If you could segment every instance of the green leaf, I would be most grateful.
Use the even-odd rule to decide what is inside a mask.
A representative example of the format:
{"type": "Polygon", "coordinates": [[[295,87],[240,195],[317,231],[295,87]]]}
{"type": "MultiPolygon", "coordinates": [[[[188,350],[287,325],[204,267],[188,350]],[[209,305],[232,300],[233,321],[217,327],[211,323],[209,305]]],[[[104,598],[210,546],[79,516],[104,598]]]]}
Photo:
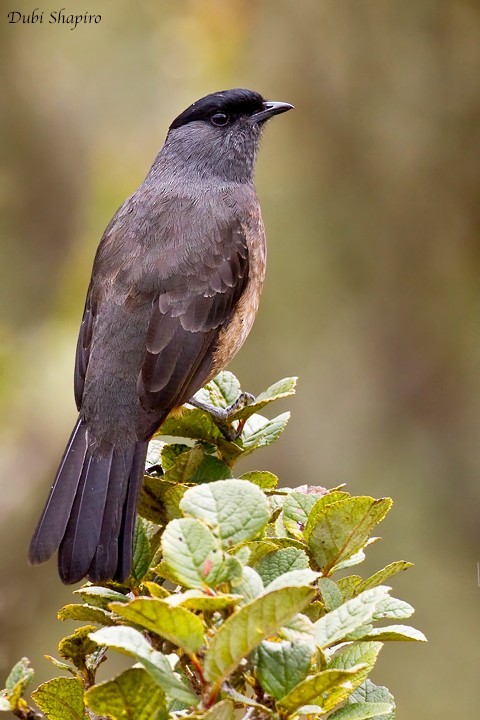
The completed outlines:
{"type": "Polygon", "coordinates": [[[147,522],[142,518],[137,516],[135,527],[133,546],[133,551],[132,570],[131,575],[136,582],[140,583],[143,578],[149,570],[151,558],[151,550],[145,524],[147,522]]]}
{"type": "Polygon", "coordinates": [[[240,479],[248,481],[256,485],[264,490],[271,490],[277,487],[278,481],[278,477],[272,473],[267,471],[251,471],[253,472],[248,472],[241,475],[240,479]]]}
{"type": "Polygon", "coordinates": [[[6,696],[0,695],[0,712],[7,711],[12,711],[14,707],[11,703],[6,696]]]}
{"type": "Polygon", "coordinates": [[[90,654],[96,650],[96,647],[88,635],[97,629],[93,626],[83,626],[70,635],[61,640],[58,647],[61,657],[72,662],[77,668],[84,668],[86,656],[90,654]]]}
{"type": "Polygon", "coordinates": [[[328,694],[324,701],[324,707],[326,711],[330,711],[350,696],[354,690],[362,684],[370,673],[374,666],[379,652],[382,647],[382,643],[378,642],[359,642],[347,645],[339,650],[332,659],[329,664],[329,668],[343,670],[358,668],[359,665],[363,666],[352,674],[349,680],[349,687],[338,688],[328,694]]]}
{"type": "Polygon", "coordinates": [[[277,440],[284,430],[290,418],[290,412],[286,412],[270,420],[258,414],[250,416],[246,423],[241,437],[243,453],[245,455],[252,453],[253,451],[262,447],[267,447],[277,440]]]}
{"type": "Polygon", "coordinates": [[[178,700],[189,705],[198,703],[198,698],[179,675],[173,671],[168,658],[162,653],[153,649],[140,632],[131,627],[110,627],[101,629],[91,634],[91,640],[100,645],[105,645],[133,658],[142,665],[152,678],[164,691],[168,697],[178,700]]]}
{"type": "Polygon", "coordinates": [[[284,698],[277,702],[277,706],[284,712],[292,713],[297,711],[301,708],[312,704],[319,705],[318,701],[324,693],[349,681],[351,676],[357,671],[354,667],[350,670],[340,670],[328,669],[311,676],[299,684],[288,694],[284,698]]]}
{"type": "Polygon", "coordinates": [[[204,447],[197,443],[193,448],[190,448],[178,456],[175,463],[165,474],[165,480],[180,484],[181,483],[200,483],[213,481],[232,477],[232,472],[229,466],[217,458],[206,453],[204,447]]]}
{"type": "Polygon", "coordinates": [[[329,496],[324,496],[317,503],[310,514],[304,533],[305,540],[315,559],[326,576],[333,568],[362,550],[368,539],[372,529],[384,518],[393,502],[388,498],[378,500],[368,497],[349,497],[324,506],[322,502],[329,496]]]}
{"type": "Polygon", "coordinates": [[[182,606],[191,610],[213,612],[218,611],[239,603],[240,599],[240,595],[225,594],[215,595],[204,593],[198,590],[193,589],[180,593],[175,593],[164,600],[171,607],[182,606]]]}
{"type": "Polygon", "coordinates": [[[69,664],[63,662],[49,655],[44,655],[44,658],[51,662],[55,667],[63,671],[71,672],[76,678],[77,674],[77,670],[69,664]]]}
{"type": "Polygon", "coordinates": [[[372,619],[377,604],[388,596],[388,590],[382,586],[364,592],[323,616],[314,623],[316,642],[320,648],[326,648],[342,639],[372,619]]]}
{"type": "Polygon", "coordinates": [[[183,406],[180,413],[171,413],[158,430],[156,436],[163,435],[199,440],[216,445],[225,440],[224,436],[209,414],[200,409],[183,406]]]}
{"type": "Polygon", "coordinates": [[[347,702],[382,702],[389,703],[394,709],[394,700],[393,696],[387,688],[383,686],[377,686],[368,679],[352,692],[347,702]]]}
{"type": "Polygon", "coordinates": [[[165,694],[144,669],[138,668],[131,668],[111,680],[97,684],[85,692],[85,702],[97,715],[107,716],[113,720],[156,720],[166,708],[165,699],[165,694]]]}
{"type": "Polygon", "coordinates": [[[166,443],[159,441],[162,446],[160,457],[160,463],[164,472],[166,472],[173,468],[182,453],[188,452],[192,449],[190,445],[179,443],[166,443]]]}
{"type": "Polygon", "coordinates": [[[309,567],[309,563],[308,558],[305,552],[296,548],[290,547],[274,551],[263,557],[255,566],[255,568],[262,578],[265,587],[276,578],[292,570],[304,569],[309,567]]]}
{"type": "Polygon", "coordinates": [[[79,594],[85,603],[99,608],[107,609],[110,602],[118,601],[119,602],[128,602],[128,598],[123,594],[109,588],[94,586],[85,586],[72,592],[75,594],[79,594]]]}
{"type": "Polygon", "coordinates": [[[204,720],[235,720],[235,716],[233,703],[229,700],[221,700],[211,707],[203,716],[204,720]]]}
{"type": "Polygon", "coordinates": [[[100,608],[91,606],[84,604],[68,604],[60,609],[57,615],[59,620],[70,620],[86,622],[92,622],[104,625],[112,624],[113,621],[110,613],[100,608]]]}
{"type": "Polygon", "coordinates": [[[422,632],[410,626],[402,625],[393,625],[385,627],[372,629],[362,639],[385,641],[412,641],[427,642],[427,639],[422,632]]]}
{"type": "Polygon", "coordinates": [[[33,681],[34,675],[34,671],[31,667],[29,658],[24,657],[16,663],[10,672],[6,680],[5,690],[8,697],[8,706],[7,711],[15,707],[22,697],[28,685],[33,681]]]}
{"type": "Polygon", "coordinates": [[[32,698],[49,720],[84,720],[86,716],[83,697],[83,687],[79,679],[73,678],[58,677],[41,684],[32,694],[32,698]]]}
{"type": "Polygon", "coordinates": [[[112,603],[110,607],[115,612],[127,620],[161,636],[191,654],[198,652],[204,642],[203,623],[198,617],[185,608],[179,607],[174,607],[165,601],[157,598],[137,598],[126,604],[112,603]]]}
{"type": "Polygon", "coordinates": [[[222,371],[194,395],[195,399],[218,408],[226,409],[235,402],[241,393],[240,383],[233,373],[229,371],[222,371]]]}
{"type": "Polygon", "coordinates": [[[204,523],[192,518],[182,518],[171,521],[166,528],[162,537],[162,545],[164,561],[172,572],[177,581],[186,587],[201,589],[206,586],[215,587],[220,577],[224,558],[219,541],[204,523]]]}
{"type": "Polygon", "coordinates": [[[310,512],[319,499],[318,495],[314,493],[303,493],[296,491],[292,491],[285,499],[283,506],[283,521],[287,531],[296,537],[303,538],[303,532],[307,522],[310,512]]]}
{"type": "Polygon", "coordinates": [[[247,655],[265,639],[276,631],[313,599],[315,591],[308,587],[288,587],[265,594],[244,606],[228,619],[219,629],[212,641],[205,655],[204,668],[204,674],[207,680],[214,682],[218,685],[237,667],[241,659],[247,655]]]}
{"type": "Polygon", "coordinates": [[[389,714],[392,710],[392,704],[380,702],[361,702],[357,703],[351,703],[347,704],[329,716],[329,720],[368,720],[389,714]]]}
{"type": "Polygon", "coordinates": [[[327,611],[331,611],[337,609],[343,602],[343,596],[337,584],[328,578],[321,578],[318,583],[318,587],[324,604],[327,611]]]}
{"type": "Polygon", "coordinates": [[[373,618],[374,620],[385,619],[390,619],[397,620],[409,618],[414,612],[414,608],[408,603],[393,597],[387,597],[377,605],[373,618]]]}
{"type": "Polygon", "coordinates": [[[246,565],[242,570],[242,575],[233,582],[232,586],[235,592],[244,597],[241,604],[245,604],[250,602],[264,592],[264,586],[261,577],[256,571],[256,570],[246,565]]]}
{"type": "Polygon", "coordinates": [[[286,587],[302,586],[311,585],[319,578],[320,574],[313,571],[308,568],[300,570],[294,570],[287,572],[271,581],[267,587],[266,592],[271,592],[271,591],[286,587]]]}
{"type": "Polygon", "coordinates": [[[360,592],[382,584],[391,577],[399,573],[404,571],[413,566],[413,563],[405,561],[397,561],[391,563],[381,570],[374,574],[359,585],[358,590],[360,592]]]}
{"type": "Polygon", "coordinates": [[[280,636],[294,643],[300,642],[311,646],[314,650],[316,649],[314,624],[312,622],[305,613],[308,608],[305,608],[304,613],[299,613],[293,617],[290,621],[281,628],[279,632],[280,636]]]}
{"type": "Polygon", "coordinates": [[[264,528],[269,518],[269,511],[266,496],[257,486],[245,480],[235,479],[229,479],[197,486],[189,489],[185,494],[180,505],[182,511],[186,514],[203,521],[215,530],[221,540],[223,547],[228,548],[243,541],[250,540],[257,536],[264,528]]]}
{"type": "Polygon", "coordinates": [[[338,579],[336,582],[337,585],[342,594],[344,601],[351,599],[355,595],[358,587],[362,582],[362,578],[358,575],[351,575],[338,579]]]}
{"type": "Polygon", "coordinates": [[[250,403],[232,414],[232,420],[242,419],[246,419],[256,413],[264,407],[272,402],[291,396],[295,394],[295,389],[298,378],[294,377],[285,378],[275,383],[266,390],[258,395],[254,402],[250,403]]]}
{"type": "Polygon", "coordinates": [[[278,700],[284,697],[299,683],[305,679],[310,669],[312,661],[312,646],[307,644],[284,641],[277,642],[263,641],[256,651],[255,660],[256,674],[263,690],[278,700]]]}

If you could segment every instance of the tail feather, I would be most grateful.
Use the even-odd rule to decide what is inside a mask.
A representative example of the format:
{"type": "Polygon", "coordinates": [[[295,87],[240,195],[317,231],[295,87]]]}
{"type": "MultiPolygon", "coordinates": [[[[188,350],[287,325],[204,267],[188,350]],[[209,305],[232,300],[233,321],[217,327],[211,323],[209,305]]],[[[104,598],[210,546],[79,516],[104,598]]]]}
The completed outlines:
{"type": "Polygon", "coordinates": [[[88,571],[88,578],[93,582],[99,582],[107,577],[113,579],[117,571],[119,537],[121,532],[121,528],[123,508],[129,480],[132,461],[132,450],[127,453],[114,452],[111,473],[118,478],[118,483],[109,483],[102,522],[102,527],[95,553],[88,571]]]}
{"type": "Polygon", "coordinates": [[[64,536],[60,545],[58,556],[58,563],[59,575],[64,583],[73,583],[82,579],[86,574],[96,550],[102,527],[102,521],[109,484],[115,485],[116,478],[111,477],[112,459],[114,451],[112,447],[106,457],[96,457],[89,453],[84,463],[74,502],[64,536]]]}
{"type": "Polygon", "coordinates": [[[119,582],[123,581],[127,578],[131,571],[132,563],[133,539],[135,526],[137,504],[145,470],[148,443],[138,443],[135,449],[128,487],[128,491],[122,515],[122,523],[120,532],[119,553],[117,569],[114,579],[119,582]]]}
{"type": "Polygon", "coordinates": [[[33,564],[45,561],[58,549],[58,564],[60,577],[64,583],[74,583],[86,576],[95,583],[115,579],[124,581],[131,572],[133,537],[138,497],[143,478],[148,442],[134,442],[123,447],[113,446],[104,456],[98,456],[88,444],[86,424],[79,419],[68,444],[44,510],[30,545],[29,558],[33,564]]]}
{"type": "Polygon", "coordinates": [[[42,563],[50,558],[58,548],[62,540],[75,498],[87,450],[86,426],[79,419],[76,424],[66,448],[43,512],[36,529],[29,548],[29,559],[32,564],[42,563]]]}

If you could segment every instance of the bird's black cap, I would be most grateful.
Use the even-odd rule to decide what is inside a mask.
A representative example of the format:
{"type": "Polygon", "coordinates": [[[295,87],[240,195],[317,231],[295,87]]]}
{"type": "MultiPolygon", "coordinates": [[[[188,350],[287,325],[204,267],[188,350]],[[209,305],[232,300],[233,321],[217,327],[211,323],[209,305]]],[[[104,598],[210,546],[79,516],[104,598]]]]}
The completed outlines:
{"type": "Polygon", "coordinates": [[[258,121],[265,120],[273,115],[291,109],[292,105],[285,103],[269,103],[258,92],[241,88],[237,88],[213,93],[202,98],[195,102],[178,116],[171,124],[170,129],[175,129],[194,121],[209,120],[215,113],[223,113],[230,117],[250,116],[254,118],[258,116],[258,121]]]}

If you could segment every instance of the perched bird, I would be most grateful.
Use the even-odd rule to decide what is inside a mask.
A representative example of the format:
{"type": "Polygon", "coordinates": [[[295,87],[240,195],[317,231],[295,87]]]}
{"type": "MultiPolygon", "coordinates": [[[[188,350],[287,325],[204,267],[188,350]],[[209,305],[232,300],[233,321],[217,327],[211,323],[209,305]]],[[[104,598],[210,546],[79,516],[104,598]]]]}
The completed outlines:
{"type": "Polygon", "coordinates": [[[173,409],[185,403],[232,359],[249,333],[257,311],[265,272],[265,238],[261,214],[253,183],[253,173],[259,141],[265,121],[294,107],[287,103],[265,101],[260,94],[243,88],[212,93],[192,104],[172,122],[164,144],[142,185],[125,201],[106,228],[96,254],[77,345],[74,384],[75,397],[79,415],[30,546],[30,563],[44,562],[58,549],[58,571],[63,583],[74,583],[87,576],[91,581],[125,580],[131,571],[133,536],[137,502],[144,472],[148,441],[173,409]]]}

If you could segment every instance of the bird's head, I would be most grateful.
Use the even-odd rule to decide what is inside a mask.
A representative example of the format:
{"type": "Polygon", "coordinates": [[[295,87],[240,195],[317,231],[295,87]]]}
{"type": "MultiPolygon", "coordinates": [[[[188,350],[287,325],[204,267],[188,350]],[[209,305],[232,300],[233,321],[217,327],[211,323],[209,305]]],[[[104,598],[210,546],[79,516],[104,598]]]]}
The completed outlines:
{"type": "Polygon", "coordinates": [[[294,106],[288,103],[266,101],[259,93],[245,89],[231,89],[210,94],[195,102],[179,115],[171,124],[164,148],[168,156],[199,174],[206,177],[213,175],[225,180],[243,182],[252,178],[258,145],[262,129],[266,121],[275,115],[291,110],[294,106]]]}

